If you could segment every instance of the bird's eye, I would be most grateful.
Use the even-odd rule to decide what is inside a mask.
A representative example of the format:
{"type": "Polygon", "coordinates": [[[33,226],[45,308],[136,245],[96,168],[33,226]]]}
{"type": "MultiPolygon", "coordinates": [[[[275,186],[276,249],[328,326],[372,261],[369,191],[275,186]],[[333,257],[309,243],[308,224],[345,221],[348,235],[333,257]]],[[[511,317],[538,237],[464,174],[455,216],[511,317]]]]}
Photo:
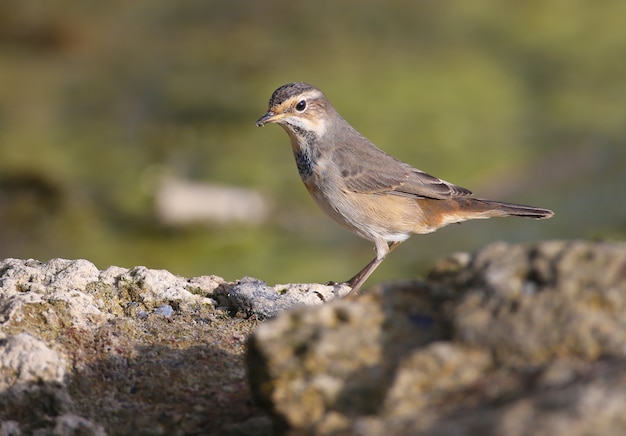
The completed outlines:
{"type": "Polygon", "coordinates": [[[305,110],[306,106],[306,102],[305,100],[301,100],[300,103],[299,101],[295,107],[298,112],[301,112],[305,110]]]}

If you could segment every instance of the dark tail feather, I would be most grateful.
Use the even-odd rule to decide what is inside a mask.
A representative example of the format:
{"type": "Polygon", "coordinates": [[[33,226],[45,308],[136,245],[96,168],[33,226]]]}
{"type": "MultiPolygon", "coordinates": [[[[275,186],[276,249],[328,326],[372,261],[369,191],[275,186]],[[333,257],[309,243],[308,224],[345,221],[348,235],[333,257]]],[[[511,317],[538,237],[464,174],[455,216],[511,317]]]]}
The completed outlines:
{"type": "Polygon", "coordinates": [[[554,212],[548,209],[541,208],[511,203],[488,200],[474,199],[494,209],[494,212],[501,212],[501,215],[509,215],[532,218],[535,219],[545,219],[553,216],[554,212]]]}

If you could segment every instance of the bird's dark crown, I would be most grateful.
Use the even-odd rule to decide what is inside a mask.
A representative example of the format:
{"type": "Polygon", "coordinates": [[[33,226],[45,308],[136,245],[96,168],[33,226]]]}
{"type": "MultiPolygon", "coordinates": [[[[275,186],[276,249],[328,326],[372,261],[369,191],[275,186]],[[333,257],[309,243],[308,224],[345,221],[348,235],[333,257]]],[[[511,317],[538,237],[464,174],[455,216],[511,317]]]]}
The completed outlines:
{"type": "Polygon", "coordinates": [[[275,107],[281,104],[289,99],[299,95],[306,91],[313,90],[317,90],[317,88],[307,83],[301,82],[294,82],[282,86],[275,90],[270,99],[269,103],[269,107],[275,107]]]}

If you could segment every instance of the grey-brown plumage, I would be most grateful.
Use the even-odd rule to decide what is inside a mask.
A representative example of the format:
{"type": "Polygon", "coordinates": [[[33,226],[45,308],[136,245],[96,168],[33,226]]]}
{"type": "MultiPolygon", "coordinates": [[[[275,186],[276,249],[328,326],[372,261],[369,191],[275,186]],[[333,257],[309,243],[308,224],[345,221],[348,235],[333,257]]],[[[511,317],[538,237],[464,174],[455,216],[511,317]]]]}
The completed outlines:
{"type": "Polygon", "coordinates": [[[289,135],[299,173],[308,191],[323,210],[340,224],[362,237],[374,242],[378,256],[348,282],[356,292],[390,251],[414,233],[430,233],[448,224],[470,220],[512,215],[539,219],[552,217],[553,211],[530,206],[473,198],[472,192],[416,169],[379,149],[343,119],[320,90],[306,83],[297,82],[281,86],[271,96],[267,113],[256,122],[259,127],[271,122],[279,124],[289,135]]]}

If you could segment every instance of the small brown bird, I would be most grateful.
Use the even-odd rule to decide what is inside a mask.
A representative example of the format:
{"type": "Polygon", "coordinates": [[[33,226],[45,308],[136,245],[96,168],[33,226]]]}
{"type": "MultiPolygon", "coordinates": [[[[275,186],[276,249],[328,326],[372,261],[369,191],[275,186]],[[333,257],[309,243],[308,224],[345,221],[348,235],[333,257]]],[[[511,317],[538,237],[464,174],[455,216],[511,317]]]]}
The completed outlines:
{"type": "Polygon", "coordinates": [[[275,90],[270,99],[268,112],[255,123],[259,127],[269,123],[279,124],[289,135],[299,173],[308,191],[320,207],[333,219],[362,238],[372,241],[376,249],[376,257],[351,279],[346,282],[356,292],[389,253],[412,234],[427,234],[449,224],[474,219],[482,219],[512,215],[540,219],[554,216],[551,210],[528,206],[474,198],[469,190],[452,184],[414,168],[382,151],[345,121],[319,89],[307,83],[298,82],[284,85],[275,90]]]}

